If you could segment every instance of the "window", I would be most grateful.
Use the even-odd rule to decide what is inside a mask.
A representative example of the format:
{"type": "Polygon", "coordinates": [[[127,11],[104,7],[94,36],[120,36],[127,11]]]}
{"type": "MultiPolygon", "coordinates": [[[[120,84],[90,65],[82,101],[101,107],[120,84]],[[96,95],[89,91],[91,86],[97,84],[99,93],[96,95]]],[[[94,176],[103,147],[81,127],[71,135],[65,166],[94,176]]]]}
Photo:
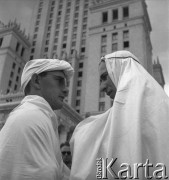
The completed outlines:
{"type": "Polygon", "coordinates": [[[118,36],[118,33],[113,33],[112,36],[112,41],[113,41],[117,40],[118,36]]]}
{"type": "Polygon", "coordinates": [[[67,36],[64,36],[63,39],[63,41],[66,41],[67,40],[67,36]]]}
{"type": "Polygon", "coordinates": [[[74,40],[72,43],[73,48],[76,44],[76,42],[74,40]]]}
{"type": "Polygon", "coordinates": [[[68,27],[68,22],[65,22],[65,27],[68,27]]]}
{"type": "Polygon", "coordinates": [[[83,45],[85,45],[86,41],[84,38],[81,43],[83,45]]]}
{"type": "Polygon", "coordinates": [[[21,52],[21,57],[23,57],[25,50],[25,48],[23,46],[21,52]]]}
{"type": "Polygon", "coordinates": [[[83,38],[87,37],[86,36],[86,32],[83,32],[82,35],[83,38]]]}
{"type": "Polygon", "coordinates": [[[36,27],[35,30],[36,33],[38,31],[38,27],[36,27]]]}
{"type": "Polygon", "coordinates": [[[85,11],[84,12],[84,16],[86,16],[88,12],[87,10],[85,11]]]}
{"type": "Polygon", "coordinates": [[[54,45],[53,50],[57,50],[57,45],[54,45]]]}
{"type": "Polygon", "coordinates": [[[83,72],[81,71],[79,72],[78,73],[78,77],[82,77],[83,76],[83,72]]]}
{"type": "Polygon", "coordinates": [[[106,43],[107,41],[107,36],[105,35],[104,34],[101,38],[101,43],[106,43]]]}
{"type": "Polygon", "coordinates": [[[83,68],[83,63],[81,63],[83,62],[79,63],[79,68],[83,68]]]}
{"type": "Polygon", "coordinates": [[[49,38],[50,37],[50,33],[47,33],[47,38],[49,38]]]}
{"type": "Polygon", "coordinates": [[[19,76],[16,77],[16,82],[20,81],[19,80],[19,76]]]}
{"type": "Polygon", "coordinates": [[[20,45],[20,43],[18,41],[16,47],[16,52],[18,52],[20,45]]]}
{"type": "Polygon", "coordinates": [[[123,44],[124,49],[125,48],[129,48],[129,41],[124,41],[123,44]]]}
{"type": "Polygon", "coordinates": [[[76,39],[76,34],[73,34],[73,37],[71,38],[76,39]]]}
{"type": "Polygon", "coordinates": [[[50,16],[51,19],[53,17],[53,13],[51,13],[50,16]]]}
{"type": "Polygon", "coordinates": [[[36,45],[36,41],[33,41],[32,44],[34,47],[36,45]]]}
{"type": "Polygon", "coordinates": [[[49,32],[51,30],[51,26],[49,26],[48,29],[49,32]]]}
{"type": "Polygon", "coordinates": [[[60,24],[57,24],[56,27],[56,29],[59,29],[60,28],[60,24]]]}
{"type": "Polygon", "coordinates": [[[45,44],[48,45],[49,44],[49,40],[46,40],[45,44]]]}
{"type": "Polygon", "coordinates": [[[70,13],[70,9],[68,9],[67,8],[66,13],[70,13]]]}
{"type": "Polygon", "coordinates": [[[71,6],[71,2],[68,2],[67,5],[69,8],[71,6]]]}
{"type": "Polygon", "coordinates": [[[62,20],[61,19],[59,16],[57,19],[57,23],[58,23],[62,20]]]}
{"type": "Polygon", "coordinates": [[[36,26],[39,25],[39,21],[37,21],[36,24],[36,26]]]}
{"type": "Polygon", "coordinates": [[[15,84],[14,89],[16,92],[17,88],[17,85],[15,84]]]}
{"type": "Polygon", "coordinates": [[[83,23],[87,22],[87,17],[86,17],[84,18],[83,19],[83,23]]]}
{"type": "Polygon", "coordinates": [[[31,53],[34,53],[34,50],[36,49],[32,48],[31,51],[31,53]]]}
{"type": "Polygon", "coordinates": [[[61,11],[59,11],[58,13],[59,17],[61,15],[61,11]]]}
{"type": "Polygon", "coordinates": [[[18,73],[20,73],[21,72],[21,68],[19,67],[18,69],[18,73]]]}
{"type": "Polygon", "coordinates": [[[129,38],[129,31],[127,30],[125,31],[123,31],[123,39],[125,39],[129,38]]]}
{"type": "Polygon", "coordinates": [[[37,17],[37,19],[40,19],[40,13],[37,17]]]}
{"type": "Polygon", "coordinates": [[[64,34],[67,34],[68,33],[68,29],[65,29],[64,32],[64,34]]]}
{"type": "Polygon", "coordinates": [[[30,57],[30,59],[31,61],[34,57],[32,54],[30,57]]]}
{"type": "Polygon", "coordinates": [[[77,96],[81,96],[81,90],[77,90],[77,96]]]}
{"type": "Polygon", "coordinates": [[[75,9],[75,11],[78,11],[79,10],[79,6],[76,6],[75,9]]]}
{"type": "Polygon", "coordinates": [[[117,20],[118,18],[118,9],[114,9],[112,12],[113,17],[112,18],[113,20],[117,20]]]}
{"type": "Polygon", "coordinates": [[[76,106],[80,106],[80,100],[76,100],[76,106]]]}
{"type": "Polygon", "coordinates": [[[69,20],[69,15],[66,15],[65,20],[69,20]]]}
{"type": "Polygon", "coordinates": [[[81,50],[82,53],[86,52],[85,51],[85,47],[82,47],[81,50]]]}
{"type": "Polygon", "coordinates": [[[102,15],[102,23],[107,23],[108,21],[108,12],[103,12],[102,15]]]}
{"type": "Polygon", "coordinates": [[[117,43],[113,43],[112,46],[112,52],[117,51],[118,50],[117,43]]]}
{"type": "Polygon", "coordinates": [[[80,87],[82,86],[82,81],[80,80],[78,81],[77,82],[77,86],[80,87]]]}
{"type": "Polygon", "coordinates": [[[43,4],[43,2],[40,2],[39,6],[41,7],[43,4]]]}
{"type": "Polygon", "coordinates": [[[12,81],[10,80],[9,79],[8,86],[11,87],[12,81]]]}
{"type": "Polygon", "coordinates": [[[62,48],[66,48],[66,44],[64,43],[62,46],[62,48]]]}
{"type": "Polygon", "coordinates": [[[59,35],[59,31],[56,31],[55,34],[55,36],[58,36],[59,35]]]}
{"type": "Polygon", "coordinates": [[[15,69],[16,65],[17,64],[13,63],[12,68],[13,69],[15,69]]]}
{"type": "Polygon", "coordinates": [[[71,49],[71,54],[73,54],[74,53],[74,49],[71,49]]]}
{"type": "Polygon", "coordinates": [[[74,20],[74,25],[77,25],[78,24],[78,20],[74,20]]]}
{"type": "Polygon", "coordinates": [[[55,1],[52,1],[52,5],[55,5],[55,1]]]}
{"type": "Polygon", "coordinates": [[[2,46],[3,38],[0,38],[0,48],[2,46]]]}
{"type": "Polygon", "coordinates": [[[88,8],[88,4],[85,4],[84,8],[86,8],[84,9],[88,8]]]}
{"type": "Polygon", "coordinates": [[[10,77],[12,78],[14,74],[15,73],[11,72],[10,77]]]}
{"type": "Polygon", "coordinates": [[[54,43],[57,43],[58,42],[58,38],[55,38],[54,41],[54,43]]]}
{"type": "Polygon", "coordinates": [[[88,25],[83,25],[83,30],[86,30],[87,26],[88,25]]]}
{"type": "Polygon", "coordinates": [[[74,27],[73,30],[74,32],[77,31],[77,27],[74,27]]]}
{"type": "Polygon", "coordinates": [[[52,20],[49,20],[49,24],[52,24],[52,20]]]}
{"type": "Polygon", "coordinates": [[[106,51],[106,45],[102,45],[104,46],[101,46],[101,53],[104,53],[105,55],[106,51]]]}
{"type": "Polygon", "coordinates": [[[51,11],[55,10],[54,9],[54,7],[51,7],[51,11]]]}
{"type": "Polygon", "coordinates": [[[38,13],[41,13],[42,9],[43,8],[39,8],[38,13]]]}
{"type": "Polygon", "coordinates": [[[123,7],[123,18],[128,18],[129,16],[129,8],[127,7],[123,7]]]}
{"type": "Polygon", "coordinates": [[[37,38],[37,34],[34,34],[33,38],[36,39],[37,38]]]}
{"type": "Polygon", "coordinates": [[[78,17],[78,13],[75,13],[74,16],[76,19],[78,17]]]}
{"type": "Polygon", "coordinates": [[[104,111],[105,109],[105,102],[99,102],[99,111],[104,111]]]}
{"type": "Polygon", "coordinates": [[[45,48],[44,52],[48,52],[48,47],[45,47],[45,48]]]}
{"type": "Polygon", "coordinates": [[[105,92],[101,91],[100,92],[100,97],[105,97],[105,92]]]}

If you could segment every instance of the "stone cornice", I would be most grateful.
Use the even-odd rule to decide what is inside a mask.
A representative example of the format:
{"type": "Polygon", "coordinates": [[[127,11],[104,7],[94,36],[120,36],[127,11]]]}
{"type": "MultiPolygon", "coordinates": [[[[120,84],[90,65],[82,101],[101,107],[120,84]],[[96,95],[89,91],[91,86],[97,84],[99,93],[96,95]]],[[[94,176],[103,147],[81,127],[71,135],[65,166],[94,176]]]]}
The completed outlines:
{"type": "Polygon", "coordinates": [[[16,36],[17,36],[17,39],[19,37],[25,44],[28,48],[32,45],[31,44],[29,41],[27,36],[25,35],[23,35],[23,33],[19,31],[15,28],[13,27],[8,27],[10,28],[0,29],[0,34],[4,34],[5,35],[13,33],[12,34],[16,36]]]}
{"type": "MultiPolygon", "coordinates": [[[[94,6],[94,4],[90,6],[90,10],[93,11],[103,9],[106,7],[111,7],[113,5],[119,5],[117,4],[121,5],[122,3],[135,2],[135,0],[134,1],[132,0],[112,0],[106,1],[102,0],[102,1],[99,2],[101,3],[96,3],[94,6]]],[[[137,0],[139,1],[141,0],[137,0]]]]}
{"type": "MultiPolygon", "coordinates": [[[[122,20],[114,21],[110,23],[101,24],[97,26],[91,27],[90,26],[89,30],[92,30],[100,28],[104,28],[112,26],[117,26],[119,24],[126,23],[137,20],[144,20],[144,16],[139,16],[135,17],[122,20]]],[[[116,31],[118,29],[117,27],[116,31]]]]}

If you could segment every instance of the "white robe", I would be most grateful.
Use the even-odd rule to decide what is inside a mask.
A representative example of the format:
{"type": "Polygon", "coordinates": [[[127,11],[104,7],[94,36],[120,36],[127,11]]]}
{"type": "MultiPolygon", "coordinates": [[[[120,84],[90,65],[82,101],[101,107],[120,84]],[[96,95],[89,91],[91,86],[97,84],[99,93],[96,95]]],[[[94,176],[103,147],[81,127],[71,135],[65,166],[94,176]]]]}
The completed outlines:
{"type": "MultiPolygon", "coordinates": [[[[109,162],[113,159],[117,158],[116,162],[113,164],[112,168],[117,175],[120,170],[128,168],[126,166],[121,167],[122,163],[127,163],[131,168],[131,174],[134,178],[135,169],[134,168],[134,164],[139,163],[145,164],[147,160],[154,165],[149,168],[149,174],[154,180],[153,172],[161,168],[155,166],[159,163],[163,163],[166,167],[166,171],[163,171],[164,175],[169,176],[169,99],[162,88],[160,86],[147,72],[139,63],[134,60],[136,58],[132,54],[127,53],[125,58],[125,52],[120,53],[111,58],[111,55],[105,58],[106,66],[109,75],[111,79],[117,87],[117,92],[115,97],[113,106],[104,113],[96,116],[92,116],[81,122],[76,128],[71,140],[71,147],[73,155],[71,170],[70,180],[96,180],[96,174],[99,173],[99,166],[96,166],[96,158],[103,158],[108,158],[109,162]]],[[[138,176],[140,180],[146,179],[144,166],[138,169],[138,176]]],[[[113,177],[107,170],[107,176],[109,179],[113,179],[113,177]]],[[[123,175],[123,176],[127,176],[127,170],[123,175]]],[[[157,175],[162,176],[162,171],[157,175]]]]}
{"type": "Polygon", "coordinates": [[[10,114],[4,126],[0,132],[0,180],[57,180],[68,179],[69,174],[69,170],[64,164],[61,156],[59,140],[58,133],[55,133],[54,128],[57,128],[57,120],[55,114],[49,105],[42,97],[33,95],[31,96],[27,96],[21,101],[20,105],[13,110],[10,114]]]}

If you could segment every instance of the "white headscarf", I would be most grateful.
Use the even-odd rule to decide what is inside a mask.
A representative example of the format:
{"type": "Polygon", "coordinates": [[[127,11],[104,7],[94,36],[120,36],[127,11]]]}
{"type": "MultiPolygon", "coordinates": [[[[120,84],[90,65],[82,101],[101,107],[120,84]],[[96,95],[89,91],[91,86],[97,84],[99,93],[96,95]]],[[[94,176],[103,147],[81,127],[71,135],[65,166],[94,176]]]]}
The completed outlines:
{"type": "MultiPolygon", "coordinates": [[[[169,177],[169,135],[168,131],[169,127],[169,99],[162,88],[150,74],[137,62],[138,60],[134,55],[126,51],[119,51],[105,56],[106,67],[108,71],[109,76],[116,86],[117,90],[113,105],[111,108],[104,113],[96,116],[92,116],[81,122],[76,128],[71,140],[71,146],[73,153],[73,157],[71,171],[70,180],[95,180],[98,169],[96,167],[96,158],[108,158],[108,162],[113,159],[117,158],[117,159],[112,168],[116,173],[123,169],[123,171],[126,167],[121,167],[122,163],[127,163],[131,168],[132,177],[134,174],[134,163],[146,163],[147,159],[149,159],[149,163],[153,163],[153,168],[149,168],[150,175],[153,176],[153,172],[158,169],[162,169],[159,167],[154,167],[159,163],[163,163],[167,169],[167,174],[169,177]]],[[[143,170],[141,167],[138,174],[141,180],[147,179],[143,170]]],[[[108,171],[108,179],[113,179],[113,178],[108,171]]],[[[125,177],[126,173],[123,174],[125,177]]],[[[157,174],[161,175],[162,173],[157,174]]]]}
{"type": "Polygon", "coordinates": [[[47,71],[63,70],[65,74],[67,80],[71,78],[73,75],[74,71],[70,64],[67,62],[63,60],[55,59],[34,59],[36,60],[31,60],[27,62],[23,70],[21,78],[21,87],[23,91],[30,80],[33,74],[38,74],[47,71]]]}

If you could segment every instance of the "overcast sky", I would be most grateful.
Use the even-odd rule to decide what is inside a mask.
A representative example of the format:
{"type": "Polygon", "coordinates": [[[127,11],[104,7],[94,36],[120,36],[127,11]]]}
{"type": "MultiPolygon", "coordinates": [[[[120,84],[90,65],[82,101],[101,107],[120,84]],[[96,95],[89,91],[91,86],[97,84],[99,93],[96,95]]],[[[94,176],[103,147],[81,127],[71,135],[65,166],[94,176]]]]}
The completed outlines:
{"type": "MultiPolygon", "coordinates": [[[[163,69],[164,76],[166,84],[165,86],[165,90],[169,96],[169,0],[146,0],[149,15],[152,28],[151,36],[151,40],[153,48],[153,60],[157,59],[157,55],[158,56],[163,69]]],[[[30,28],[31,17],[33,9],[37,0],[0,0],[0,20],[5,23],[7,23],[10,19],[13,20],[17,17],[17,22],[21,23],[21,29],[26,28],[26,32],[27,34],[30,28]]]]}

